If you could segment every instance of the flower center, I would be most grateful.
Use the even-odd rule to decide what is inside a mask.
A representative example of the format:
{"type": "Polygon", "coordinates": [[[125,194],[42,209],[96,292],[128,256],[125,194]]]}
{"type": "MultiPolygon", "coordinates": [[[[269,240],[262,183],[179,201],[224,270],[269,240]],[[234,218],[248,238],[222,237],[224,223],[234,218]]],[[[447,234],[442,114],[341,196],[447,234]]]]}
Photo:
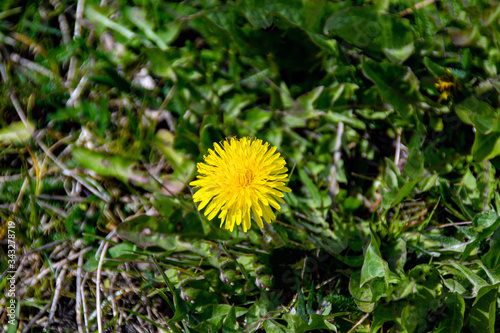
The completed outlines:
{"type": "Polygon", "coordinates": [[[248,169],[244,169],[246,170],[238,170],[236,174],[236,178],[237,184],[241,187],[245,187],[249,185],[250,185],[254,178],[254,176],[252,170],[248,169]]]}

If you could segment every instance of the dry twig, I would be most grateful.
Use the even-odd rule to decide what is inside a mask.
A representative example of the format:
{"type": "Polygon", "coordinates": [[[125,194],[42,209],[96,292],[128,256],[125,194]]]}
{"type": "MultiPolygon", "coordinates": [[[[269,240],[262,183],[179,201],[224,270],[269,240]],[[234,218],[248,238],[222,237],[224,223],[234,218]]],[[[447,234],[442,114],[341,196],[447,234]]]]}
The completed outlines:
{"type": "Polygon", "coordinates": [[[101,296],[100,298],[101,293],[100,288],[100,279],[102,271],[102,267],[109,243],[105,241],[101,254],[98,266],[96,280],[96,306],[97,316],[98,332],[101,333],[103,332],[102,321],[101,296]]]}
{"type": "Polygon", "coordinates": [[[81,318],[81,311],[82,295],[84,292],[82,285],[82,273],[83,259],[83,255],[80,251],[80,253],[78,261],[77,278],[76,285],[76,303],[75,305],[76,319],[78,330],[79,333],[84,333],[84,331],[81,318]]]}
{"type": "Polygon", "coordinates": [[[67,267],[65,264],[62,269],[56,280],[56,287],[50,311],[48,323],[47,321],[46,325],[46,329],[48,329],[54,318],[55,313],[59,299],[63,283],[63,281],[67,271],[67,267]]]}
{"type": "Polygon", "coordinates": [[[43,316],[51,305],[51,304],[49,301],[40,311],[24,328],[21,332],[21,333],[25,333],[29,332],[31,327],[37,322],[37,320],[43,316]]]}
{"type": "Polygon", "coordinates": [[[437,1],[435,0],[425,0],[421,2],[416,4],[412,7],[406,9],[400,12],[399,11],[399,16],[403,17],[408,15],[412,13],[413,11],[418,10],[426,6],[435,2],[437,1]]]}
{"type": "Polygon", "coordinates": [[[366,313],[347,333],[349,333],[354,332],[356,329],[358,327],[367,319],[370,314],[371,313],[366,313]]]}
{"type": "Polygon", "coordinates": [[[338,167],[341,157],[341,149],[342,138],[344,130],[344,126],[343,122],[339,122],[337,129],[336,138],[333,157],[333,163],[330,174],[331,179],[329,189],[329,193],[333,200],[339,191],[338,186],[337,177],[338,167]]]}

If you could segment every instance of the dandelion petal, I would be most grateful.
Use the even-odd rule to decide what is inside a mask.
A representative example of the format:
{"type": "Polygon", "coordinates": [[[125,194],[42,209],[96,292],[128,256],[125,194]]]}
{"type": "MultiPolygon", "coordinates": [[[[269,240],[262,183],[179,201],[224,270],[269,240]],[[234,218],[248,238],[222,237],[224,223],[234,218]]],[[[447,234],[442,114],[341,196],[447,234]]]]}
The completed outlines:
{"type": "Polygon", "coordinates": [[[197,165],[198,175],[196,180],[189,184],[198,189],[193,198],[194,202],[201,202],[197,209],[205,209],[204,213],[210,220],[218,216],[221,222],[220,226],[232,231],[235,224],[241,225],[245,233],[250,229],[252,216],[259,227],[263,229],[263,219],[269,223],[275,220],[276,216],[272,209],[281,210],[280,203],[284,205],[283,192],[291,192],[291,188],[284,186],[288,179],[286,163],[283,157],[277,152],[277,148],[266,143],[261,140],[244,137],[240,139],[234,137],[221,143],[214,143],[213,149],[208,149],[208,155],[204,155],[204,162],[197,165]]]}

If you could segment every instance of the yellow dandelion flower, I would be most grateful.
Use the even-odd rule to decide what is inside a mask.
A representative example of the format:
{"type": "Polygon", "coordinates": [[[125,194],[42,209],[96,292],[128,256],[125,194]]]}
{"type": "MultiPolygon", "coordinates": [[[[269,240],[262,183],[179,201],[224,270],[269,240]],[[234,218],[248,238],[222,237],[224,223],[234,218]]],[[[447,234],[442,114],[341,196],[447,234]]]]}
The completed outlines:
{"type": "MultiPolygon", "coordinates": [[[[455,88],[456,85],[453,77],[449,77],[444,76],[440,77],[439,77],[437,82],[435,83],[435,87],[438,88],[441,94],[438,100],[438,104],[439,103],[443,100],[448,100],[449,97],[452,96],[452,92],[456,89],[455,88]]],[[[447,71],[451,74],[449,70],[447,71]]]]}
{"type": "Polygon", "coordinates": [[[285,184],[288,180],[286,161],[276,152],[277,148],[257,139],[245,138],[232,138],[220,144],[214,143],[214,150],[208,149],[208,155],[203,156],[205,163],[197,163],[198,174],[197,179],[189,184],[199,189],[193,196],[194,202],[201,202],[198,206],[198,210],[205,208],[204,214],[211,221],[217,214],[221,221],[220,227],[225,223],[225,228],[233,231],[235,223],[238,225],[242,224],[244,232],[250,229],[251,223],[251,213],[259,227],[263,229],[263,218],[268,224],[277,218],[271,207],[281,211],[280,203],[284,203],[282,192],[292,192],[285,184]]]}

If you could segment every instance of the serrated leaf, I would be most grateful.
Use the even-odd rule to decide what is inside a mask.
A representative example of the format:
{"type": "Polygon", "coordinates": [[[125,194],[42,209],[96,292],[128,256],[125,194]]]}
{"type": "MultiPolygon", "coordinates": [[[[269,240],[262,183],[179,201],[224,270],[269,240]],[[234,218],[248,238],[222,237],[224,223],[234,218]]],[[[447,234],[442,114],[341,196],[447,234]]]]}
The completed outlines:
{"type": "Polygon", "coordinates": [[[454,279],[444,279],[443,281],[444,285],[448,288],[451,293],[457,293],[461,295],[466,293],[466,291],[465,287],[456,280],[454,279]]]}
{"type": "Polygon", "coordinates": [[[489,285],[489,284],[476,274],[466,267],[457,263],[453,261],[450,261],[451,265],[458,270],[472,283],[473,287],[473,293],[476,294],[482,288],[489,285]]]}
{"type": "MultiPolygon", "coordinates": [[[[497,230],[500,225],[500,218],[497,217],[493,223],[486,227],[483,225],[478,226],[477,229],[478,233],[474,240],[469,244],[468,244],[463,253],[461,259],[462,261],[467,259],[467,258],[474,249],[479,246],[481,242],[492,235],[497,230]]],[[[482,223],[486,224],[491,223],[491,220],[487,220],[486,218],[478,218],[475,223],[482,223]]],[[[490,219],[493,216],[488,213],[482,213],[484,217],[489,215],[490,219]]]]}
{"type": "Polygon", "coordinates": [[[298,293],[298,296],[296,308],[297,315],[306,322],[308,321],[308,317],[306,309],[305,299],[304,294],[302,289],[300,289],[298,293]]]}
{"type": "Polygon", "coordinates": [[[488,277],[491,283],[495,284],[500,282],[500,275],[498,272],[498,267],[497,267],[493,270],[492,268],[491,270],[486,267],[480,260],[475,260],[474,262],[480,267],[481,267],[488,277]]]}
{"type": "Polygon", "coordinates": [[[472,221],[472,225],[474,226],[476,232],[480,232],[482,230],[491,226],[495,223],[498,218],[498,214],[493,211],[486,211],[480,213],[476,215],[472,221]]]}

